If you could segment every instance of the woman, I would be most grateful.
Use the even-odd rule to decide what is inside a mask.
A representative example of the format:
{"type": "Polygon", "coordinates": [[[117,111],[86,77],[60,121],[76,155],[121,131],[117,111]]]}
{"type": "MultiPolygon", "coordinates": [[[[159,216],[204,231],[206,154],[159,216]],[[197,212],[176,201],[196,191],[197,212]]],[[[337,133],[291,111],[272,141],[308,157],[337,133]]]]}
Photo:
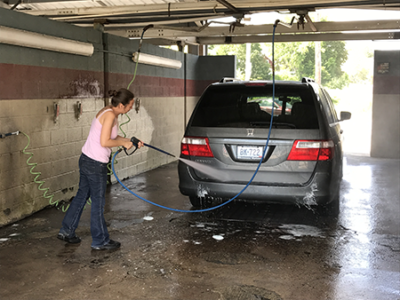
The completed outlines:
{"type": "MultiPolygon", "coordinates": [[[[110,156],[112,147],[122,146],[128,149],[132,148],[133,144],[129,139],[118,136],[118,115],[127,113],[131,110],[134,103],[134,95],[128,89],[122,89],[110,92],[111,100],[111,105],[105,107],[98,112],[92,123],[88,137],[82,149],[82,153],[79,160],[80,177],[79,188],[77,193],[70,205],[62,222],[62,226],[57,237],[59,239],[74,244],[82,241],[75,233],[77,227],[84,207],[88,198],[91,197],[91,228],[92,242],[91,247],[95,250],[105,250],[116,249],[120,247],[120,242],[110,240],[104,217],[105,195],[107,183],[107,166],[110,156]]],[[[140,148],[144,145],[140,141],[137,146],[140,148]]]]}

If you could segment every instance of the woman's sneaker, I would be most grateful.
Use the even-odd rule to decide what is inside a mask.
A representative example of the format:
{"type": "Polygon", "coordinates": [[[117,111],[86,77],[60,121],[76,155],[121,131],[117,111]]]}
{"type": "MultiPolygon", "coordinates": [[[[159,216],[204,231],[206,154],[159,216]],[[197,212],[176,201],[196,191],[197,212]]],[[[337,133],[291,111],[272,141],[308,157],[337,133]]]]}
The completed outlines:
{"type": "Polygon", "coordinates": [[[111,250],[120,248],[121,244],[120,242],[114,241],[110,239],[110,240],[107,244],[100,246],[92,246],[91,248],[94,250],[111,250]]]}
{"type": "Polygon", "coordinates": [[[81,242],[81,239],[77,236],[76,235],[72,237],[69,237],[60,233],[57,236],[57,238],[68,243],[72,244],[76,244],[81,242]]]}

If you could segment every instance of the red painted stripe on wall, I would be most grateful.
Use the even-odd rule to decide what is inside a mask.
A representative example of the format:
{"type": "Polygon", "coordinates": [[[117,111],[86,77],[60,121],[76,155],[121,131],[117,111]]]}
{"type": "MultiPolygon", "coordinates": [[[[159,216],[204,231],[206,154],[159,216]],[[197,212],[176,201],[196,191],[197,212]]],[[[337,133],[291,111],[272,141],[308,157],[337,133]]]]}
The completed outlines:
{"type": "MultiPolygon", "coordinates": [[[[101,97],[108,96],[108,90],[117,89],[122,87],[126,88],[133,78],[133,74],[125,74],[107,73],[92,71],[76,70],[23,65],[9,64],[0,64],[0,100],[15,99],[48,99],[101,97]],[[103,90],[106,85],[106,91],[103,90]]],[[[183,97],[185,93],[184,79],[137,75],[129,89],[134,93],[136,97],[183,97]]],[[[203,91],[209,84],[219,80],[186,80],[186,96],[200,96],[203,91]]]]}
{"type": "MultiPolygon", "coordinates": [[[[180,79],[138,75],[130,86],[130,90],[135,94],[135,97],[159,97],[163,96],[168,97],[183,97],[184,93],[184,80],[180,79]]],[[[133,77],[133,75],[125,74],[108,73],[106,81],[108,89],[112,89],[127,88],[133,77]]]]}
{"type": "MultiPolygon", "coordinates": [[[[150,76],[138,75],[130,86],[130,90],[134,93],[135,97],[183,97],[185,93],[184,79],[169,78],[150,76]]],[[[200,96],[206,87],[212,83],[219,81],[219,79],[214,80],[186,80],[186,96],[200,96]]],[[[107,75],[106,82],[109,89],[117,89],[123,87],[127,87],[130,83],[134,75],[108,73],[107,75]]]]}
{"type": "Polygon", "coordinates": [[[94,97],[102,97],[103,83],[103,73],[101,72],[55,68],[31,66],[26,65],[4,64],[0,64],[0,99],[40,99],[79,98],[91,96],[94,97]]]}

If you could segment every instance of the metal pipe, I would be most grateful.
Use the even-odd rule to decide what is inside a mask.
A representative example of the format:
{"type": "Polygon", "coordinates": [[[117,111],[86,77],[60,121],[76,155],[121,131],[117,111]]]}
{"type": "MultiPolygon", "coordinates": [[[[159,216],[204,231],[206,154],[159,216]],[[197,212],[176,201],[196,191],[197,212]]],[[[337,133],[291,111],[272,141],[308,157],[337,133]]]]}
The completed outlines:
{"type": "Polygon", "coordinates": [[[305,17],[310,26],[311,29],[315,32],[319,31],[318,30],[311,19],[307,13],[305,16],[305,17]]]}
{"type": "Polygon", "coordinates": [[[16,8],[17,8],[17,7],[22,1],[23,0],[18,0],[18,2],[10,9],[13,10],[16,8]]]}
{"type": "Polygon", "coordinates": [[[291,28],[293,24],[293,23],[296,18],[294,15],[290,23],[286,23],[277,19],[274,24],[274,27],[278,27],[276,26],[279,25],[279,24],[284,26],[288,28],[291,28]]]}

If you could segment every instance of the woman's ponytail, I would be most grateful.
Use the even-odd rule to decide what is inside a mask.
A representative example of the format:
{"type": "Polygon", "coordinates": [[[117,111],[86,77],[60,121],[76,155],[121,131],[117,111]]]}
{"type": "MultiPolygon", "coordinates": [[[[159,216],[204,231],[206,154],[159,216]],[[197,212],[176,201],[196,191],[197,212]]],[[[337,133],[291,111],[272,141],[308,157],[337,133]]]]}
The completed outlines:
{"type": "Polygon", "coordinates": [[[134,97],[134,94],[130,91],[124,88],[122,88],[117,91],[115,90],[111,90],[108,92],[111,97],[112,97],[111,102],[111,103],[113,107],[117,107],[120,103],[124,105],[122,106],[126,106],[134,97]]]}

